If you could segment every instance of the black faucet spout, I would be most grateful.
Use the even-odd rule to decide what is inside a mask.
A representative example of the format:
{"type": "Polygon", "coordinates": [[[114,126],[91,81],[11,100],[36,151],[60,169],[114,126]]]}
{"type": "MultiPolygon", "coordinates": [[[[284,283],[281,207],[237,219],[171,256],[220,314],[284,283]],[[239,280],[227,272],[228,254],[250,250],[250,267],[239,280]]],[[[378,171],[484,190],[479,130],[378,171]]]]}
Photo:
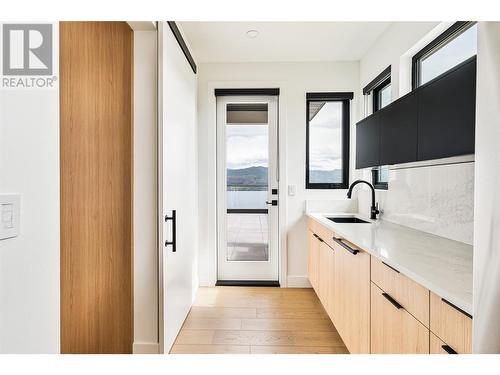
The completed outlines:
{"type": "Polygon", "coordinates": [[[363,180],[355,180],[350,186],[347,195],[347,199],[351,199],[353,187],[357,185],[357,184],[362,183],[366,184],[371,188],[372,198],[371,210],[370,219],[374,219],[373,220],[377,219],[377,215],[381,212],[378,209],[378,204],[376,204],[375,199],[375,190],[372,184],[367,181],[363,180]]]}

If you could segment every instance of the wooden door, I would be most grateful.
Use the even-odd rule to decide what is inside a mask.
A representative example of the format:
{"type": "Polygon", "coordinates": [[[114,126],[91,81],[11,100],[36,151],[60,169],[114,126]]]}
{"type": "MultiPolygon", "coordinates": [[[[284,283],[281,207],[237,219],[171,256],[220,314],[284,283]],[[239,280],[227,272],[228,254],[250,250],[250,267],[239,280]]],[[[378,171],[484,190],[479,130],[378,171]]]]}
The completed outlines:
{"type": "Polygon", "coordinates": [[[126,22],[60,22],[60,165],[61,207],[61,353],[131,353],[133,337],[132,270],[132,82],[133,34],[126,22]]]}
{"type": "Polygon", "coordinates": [[[350,352],[354,354],[366,354],[370,353],[370,255],[364,251],[360,251],[355,254],[351,253],[340,245],[334,245],[335,254],[334,269],[334,283],[333,322],[350,352]]]}
{"type": "Polygon", "coordinates": [[[371,286],[371,354],[429,354],[429,329],[426,327],[401,306],[397,305],[397,301],[390,301],[391,296],[385,297],[382,290],[372,283],[371,286]]]}

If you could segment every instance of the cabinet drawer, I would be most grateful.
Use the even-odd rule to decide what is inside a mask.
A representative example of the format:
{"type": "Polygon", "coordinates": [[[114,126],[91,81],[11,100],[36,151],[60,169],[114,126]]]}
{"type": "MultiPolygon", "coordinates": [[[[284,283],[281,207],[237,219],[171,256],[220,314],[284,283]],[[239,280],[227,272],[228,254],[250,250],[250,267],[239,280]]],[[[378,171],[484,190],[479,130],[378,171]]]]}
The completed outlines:
{"type": "Polygon", "coordinates": [[[334,244],[333,239],[334,233],[318,222],[311,218],[309,218],[309,222],[308,226],[311,231],[316,234],[331,247],[333,248],[334,244]]]}
{"type": "Polygon", "coordinates": [[[396,303],[383,291],[373,283],[371,283],[371,353],[376,354],[429,354],[429,330],[403,308],[396,303]]]}
{"type": "Polygon", "coordinates": [[[430,335],[430,354],[455,354],[457,353],[453,349],[431,332],[430,335]]]}
{"type": "Polygon", "coordinates": [[[472,353],[472,320],[470,316],[450,304],[437,295],[431,292],[430,295],[430,328],[432,332],[455,351],[460,354],[472,353]]]}
{"type": "Polygon", "coordinates": [[[429,290],[420,285],[378,259],[372,256],[371,259],[371,280],[379,287],[390,295],[411,314],[427,327],[429,327],[429,290]]]}

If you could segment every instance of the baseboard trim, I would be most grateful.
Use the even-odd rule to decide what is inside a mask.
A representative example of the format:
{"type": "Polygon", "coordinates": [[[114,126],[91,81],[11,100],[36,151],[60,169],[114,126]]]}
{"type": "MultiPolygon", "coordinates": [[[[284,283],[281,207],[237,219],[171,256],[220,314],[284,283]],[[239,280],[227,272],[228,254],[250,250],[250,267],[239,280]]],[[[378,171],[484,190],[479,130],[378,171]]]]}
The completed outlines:
{"type": "Polygon", "coordinates": [[[256,287],[254,286],[261,287],[280,287],[280,285],[278,281],[255,280],[218,280],[216,284],[216,286],[249,286],[256,287]]]}
{"type": "Polygon", "coordinates": [[[140,343],[134,343],[133,346],[133,354],[158,354],[159,352],[159,343],[144,343],[138,342],[140,343]]]}
{"type": "Polygon", "coordinates": [[[307,276],[288,276],[287,279],[287,287],[292,288],[310,288],[312,287],[307,276]]]}

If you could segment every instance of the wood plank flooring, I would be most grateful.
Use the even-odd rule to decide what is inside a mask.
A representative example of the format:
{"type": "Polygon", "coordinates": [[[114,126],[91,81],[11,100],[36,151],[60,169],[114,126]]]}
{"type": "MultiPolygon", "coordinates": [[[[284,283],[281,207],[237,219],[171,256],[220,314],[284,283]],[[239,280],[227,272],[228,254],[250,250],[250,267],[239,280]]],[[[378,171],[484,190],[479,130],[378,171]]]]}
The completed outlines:
{"type": "Polygon", "coordinates": [[[348,354],[347,349],[316,295],[312,289],[280,288],[250,287],[217,287],[213,288],[200,288],[193,306],[171,350],[172,354],[315,354],[348,354]]]}

